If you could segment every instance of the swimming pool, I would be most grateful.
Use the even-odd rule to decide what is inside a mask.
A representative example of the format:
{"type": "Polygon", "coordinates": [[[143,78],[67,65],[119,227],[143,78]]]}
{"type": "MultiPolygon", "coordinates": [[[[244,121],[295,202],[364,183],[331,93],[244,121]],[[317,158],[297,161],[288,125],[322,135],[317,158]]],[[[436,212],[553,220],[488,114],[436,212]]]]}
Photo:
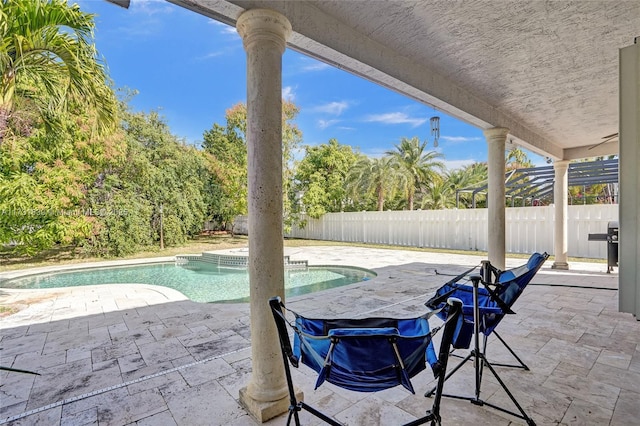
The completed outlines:
{"type": "MultiPolygon", "coordinates": [[[[100,268],[90,268],[79,270],[32,275],[0,281],[0,288],[24,289],[55,288],[102,284],[148,284],[164,286],[177,290],[193,301],[200,302],[241,302],[249,300],[249,278],[246,268],[236,268],[222,267],[202,262],[190,262],[181,266],[171,262],[150,264],[100,268]]],[[[339,266],[323,266],[285,269],[285,296],[295,296],[368,280],[376,276],[374,272],[360,268],[339,266]]]]}

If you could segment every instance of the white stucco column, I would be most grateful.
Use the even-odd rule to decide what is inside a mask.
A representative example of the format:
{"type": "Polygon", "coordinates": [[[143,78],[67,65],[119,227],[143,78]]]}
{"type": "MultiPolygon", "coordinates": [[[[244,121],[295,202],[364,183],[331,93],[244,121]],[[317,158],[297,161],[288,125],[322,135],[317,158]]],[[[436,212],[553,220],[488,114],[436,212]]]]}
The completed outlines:
{"type": "Polygon", "coordinates": [[[640,39],[637,43],[620,50],[619,105],[619,173],[620,185],[619,220],[619,311],[631,313],[640,320],[640,195],[638,189],[640,185],[640,110],[640,39]]]}
{"type": "Polygon", "coordinates": [[[291,29],[289,21],[279,13],[263,9],[252,9],[242,13],[237,22],[237,30],[242,38],[247,57],[247,128],[246,133],[248,152],[248,212],[249,240],[250,314],[252,357],[252,376],[248,386],[240,390],[240,401],[253,417],[262,422],[287,411],[289,401],[277,331],[267,302],[270,297],[278,295],[284,298],[282,156],[282,58],[291,29]]]}
{"type": "Polygon", "coordinates": [[[568,220],[568,172],[569,160],[557,160],[554,164],[555,177],[554,186],[555,221],[554,226],[554,250],[555,260],[552,266],[553,269],[569,270],[569,265],[567,261],[568,245],[567,220],[568,220]]]}
{"type": "Polygon", "coordinates": [[[488,145],[488,192],[487,196],[488,212],[488,259],[492,265],[501,270],[505,268],[505,153],[505,146],[508,133],[508,129],[504,128],[491,128],[483,131],[488,145]]]}

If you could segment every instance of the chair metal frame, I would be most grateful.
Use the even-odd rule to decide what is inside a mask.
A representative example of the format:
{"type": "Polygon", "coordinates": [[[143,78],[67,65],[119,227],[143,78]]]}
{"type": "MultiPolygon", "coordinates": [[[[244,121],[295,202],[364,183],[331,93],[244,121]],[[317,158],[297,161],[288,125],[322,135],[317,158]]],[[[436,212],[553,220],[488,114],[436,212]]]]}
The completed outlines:
{"type": "MultiPolygon", "coordinates": [[[[504,274],[520,268],[502,271],[496,268],[487,259],[480,262],[480,270],[481,282],[491,299],[496,302],[504,314],[515,314],[510,307],[515,301],[515,300],[508,305],[501,300],[500,296],[496,294],[498,287],[511,280],[501,282],[500,277],[504,274]],[[495,287],[494,291],[490,287],[495,287]]],[[[492,362],[493,366],[516,368],[522,369],[526,371],[530,370],[526,364],[500,335],[495,329],[495,324],[489,333],[483,332],[483,348],[482,352],[486,354],[487,343],[489,334],[495,334],[496,337],[509,352],[518,364],[512,364],[492,362]]],[[[476,266],[462,273],[446,284],[450,284],[456,282],[466,276],[470,276],[469,273],[478,267],[476,266]]],[[[548,258],[550,256],[546,253],[535,253],[541,256],[542,260],[539,265],[535,268],[535,274],[548,258]]],[[[459,358],[463,357],[452,352],[452,356],[459,358]]],[[[425,304],[430,306],[430,301],[425,304]]],[[[519,276],[515,276],[513,279],[519,278],[519,276]]],[[[483,327],[487,326],[483,323],[483,327]]]]}
{"type": "MultiPolygon", "coordinates": [[[[494,368],[499,365],[510,367],[513,365],[506,365],[488,362],[485,352],[487,336],[485,334],[482,350],[480,346],[480,312],[478,304],[478,287],[481,282],[485,285],[491,284],[483,281],[481,275],[474,275],[470,277],[473,289],[473,303],[474,329],[473,340],[474,344],[473,348],[465,358],[445,376],[444,381],[448,379],[454,374],[468,361],[473,359],[473,364],[475,380],[474,396],[465,396],[450,394],[442,394],[440,396],[470,401],[473,404],[481,406],[486,405],[495,409],[526,421],[527,425],[531,426],[535,426],[534,420],[527,414],[494,368]],[[486,401],[480,397],[481,391],[482,379],[484,367],[487,367],[519,412],[516,412],[486,401]]],[[[425,396],[430,397],[436,390],[435,388],[426,392],[425,396]]],[[[499,339],[510,351],[519,360],[513,351],[506,344],[503,339],[499,339]]],[[[524,368],[528,370],[525,364],[524,368]]]]}
{"type": "MultiPolygon", "coordinates": [[[[497,283],[500,275],[502,271],[501,271],[496,268],[487,260],[483,260],[481,263],[481,281],[486,288],[489,285],[497,283]]],[[[519,368],[529,372],[530,369],[524,362],[498,333],[494,329],[492,332],[496,337],[515,359],[519,364],[509,364],[492,362],[492,366],[497,366],[513,368],[519,368]]],[[[486,355],[486,351],[488,335],[483,333],[483,346],[482,353],[486,355]]],[[[543,263],[549,257],[545,252],[543,263]]],[[[514,314],[510,307],[507,313],[514,314]]]]}
{"type": "MultiPolygon", "coordinates": [[[[296,426],[300,426],[299,411],[305,410],[332,426],[342,426],[344,425],[301,400],[299,402],[296,396],[291,374],[290,364],[297,368],[300,360],[294,355],[287,328],[287,322],[283,313],[284,305],[279,297],[273,297],[269,301],[278,332],[289,395],[290,405],[288,409],[287,426],[293,421],[296,426]]],[[[440,365],[437,384],[434,390],[434,400],[431,409],[427,410],[424,416],[402,426],[415,426],[430,422],[432,426],[441,425],[440,405],[444,383],[446,379],[446,371],[450,349],[462,312],[462,301],[450,297],[447,301],[449,309],[439,350],[438,361],[440,365]]]]}
{"type": "MultiPolygon", "coordinates": [[[[496,285],[500,284],[499,279],[501,274],[506,271],[501,271],[493,266],[488,260],[483,260],[481,263],[480,275],[481,273],[481,282],[485,288],[489,288],[488,286],[496,285]]],[[[513,368],[519,368],[529,372],[530,369],[526,364],[500,335],[495,329],[490,333],[495,335],[496,337],[509,352],[517,362],[519,364],[512,364],[492,362],[492,366],[497,366],[513,368]]],[[[483,333],[483,352],[486,356],[486,350],[488,335],[483,333]]],[[[549,257],[549,256],[546,252],[542,254],[543,259],[538,268],[539,269],[549,257]]],[[[509,308],[505,313],[510,314],[516,313],[509,308]]]]}

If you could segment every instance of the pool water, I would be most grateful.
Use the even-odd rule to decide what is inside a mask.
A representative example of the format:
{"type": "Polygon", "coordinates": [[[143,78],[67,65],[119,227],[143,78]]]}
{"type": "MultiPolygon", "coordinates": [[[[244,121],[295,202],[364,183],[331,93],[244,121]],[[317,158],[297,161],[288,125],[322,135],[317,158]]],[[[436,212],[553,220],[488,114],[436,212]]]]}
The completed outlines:
{"type": "MultiPolygon", "coordinates": [[[[160,263],[120,267],[94,268],[72,271],[25,276],[0,282],[0,288],[28,289],[68,287],[101,284],[148,284],[164,286],[177,290],[193,301],[200,302],[240,302],[249,300],[249,279],[247,270],[243,268],[227,268],[196,261],[183,265],[172,263],[160,263]]],[[[376,276],[374,272],[353,267],[331,266],[285,269],[285,296],[295,296],[368,280],[376,276]]]]}

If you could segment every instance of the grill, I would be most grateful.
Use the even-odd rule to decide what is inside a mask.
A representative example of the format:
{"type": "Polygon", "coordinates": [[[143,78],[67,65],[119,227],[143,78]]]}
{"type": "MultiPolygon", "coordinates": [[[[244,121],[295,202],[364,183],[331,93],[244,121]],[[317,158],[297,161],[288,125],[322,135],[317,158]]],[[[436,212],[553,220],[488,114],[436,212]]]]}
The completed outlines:
{"type": "Polygon", "coordinates": [[[619,225],[617,221],[608,222],[607,233],[597,233],[588,235],[588,241],[607,241],[607,273],[611,273],[614,267],[618,267],[618,247],[619,225]]]}

